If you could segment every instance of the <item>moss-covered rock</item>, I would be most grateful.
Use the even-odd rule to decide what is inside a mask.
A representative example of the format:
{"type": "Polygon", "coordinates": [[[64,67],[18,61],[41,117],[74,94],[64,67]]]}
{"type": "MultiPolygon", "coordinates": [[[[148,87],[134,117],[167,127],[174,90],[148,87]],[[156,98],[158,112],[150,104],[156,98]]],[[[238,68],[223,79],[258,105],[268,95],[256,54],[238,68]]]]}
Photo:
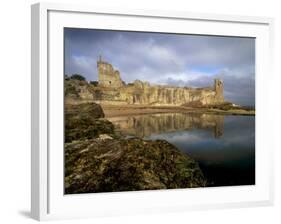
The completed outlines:
{"type": "Polygon", "coordinates": [[[84,101],[88,101],[92,102],[94,100],[98,100],[95,93],[96,91],[96,87],[93,85],[84,80],[78,80],[80,79],[78,75],[78,79],[71,77],[67,79],[65,79],[64,85],[64,89],[65,101],[75,102],[84,101]]]}
{"type": "Polygon", "coordinates": [[[76,193],[105,192],[160,189],[198,187],[205,186],[206,182],[200,169],[195,161],[168,142],[163,140],[151,141],[138,138],[127,139],[119,135],[114,129],[113,124],[104,118],[104,114],[102,108],[97,103],[82,103],[74,105],[65,104],[65,192],[69,194],[76,193]]]}
{"type": "Polygon", "coordinates": [[[71,118],[83,119],[87,119],[87,121],[90,119],[104,118],[104,113],[100,105],[95,103],[81,103],[79,104],[66,104],[65,107],[65,115],[67,116],[71,116],[71,118]]]}
{"type": "Polygon", "coordinates": [[[84,104],[70,105],[65,105],[65,142],[70,142],[76,140],[90,139],[98,137],[101,134],[108,134],[113,136],[115,135],[114,130],[114,125],[107,120],[103,118],[104,114],[101,106],[95,103],[82,103],[84,104]]]}
{"type": "Polygon", "coordinates": [[[176,147],[164,140],[151,141],[136,138],[132,139],[95,139],[80,141],[65,144],[65,192],[69,194],[74,193],[107,192],[122,191],[162,189],[197,187],[205,186],[206,182],[200,169],[197,164],[193,159],[179,151],[176,147]]]}

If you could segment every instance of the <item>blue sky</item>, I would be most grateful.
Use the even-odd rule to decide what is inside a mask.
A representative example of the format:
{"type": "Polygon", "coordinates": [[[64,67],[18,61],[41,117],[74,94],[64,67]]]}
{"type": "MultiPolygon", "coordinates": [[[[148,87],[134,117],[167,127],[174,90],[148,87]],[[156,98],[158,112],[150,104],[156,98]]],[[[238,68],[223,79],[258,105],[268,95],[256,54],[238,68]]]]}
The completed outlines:
{"type": "Polygon", "coordinates": [[[96,61],[101,53],[103,60],[112,64],[115,68],[119,70],[122,78],[125,82],[132,82],[137,79],[149,82],[155,84],[164,84],[180,86],[201,87],[209,86],[213,85],[214,78],[219,78],[223,80],[224,84],[224,92],[226,100],[243,105],[255,105],[255,40],[251,38],[228,37],[195,35],[188,35],[136,32],[114,31],[87,29],[65,28],[65,73],[69,75],[76,73],[83,75],[88,80],[97,80],[97,70],[96,61]]]}

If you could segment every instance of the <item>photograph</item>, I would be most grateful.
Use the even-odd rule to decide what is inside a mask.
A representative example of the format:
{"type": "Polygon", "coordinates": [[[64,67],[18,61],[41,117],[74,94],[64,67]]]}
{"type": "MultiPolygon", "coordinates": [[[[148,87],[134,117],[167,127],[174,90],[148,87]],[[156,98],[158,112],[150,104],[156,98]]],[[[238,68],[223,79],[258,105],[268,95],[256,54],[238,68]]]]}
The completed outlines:
{"type": "Polygon", "coordinates": [[[94,29],[64,27],[64,74],[60,74],[64,80],[64,194],[96,193],[176,189],[222,187],[249,185],[256,185],[255,155],[255,114],[256,38],[250,37],[209,35],[186,33],[167,33],[139,31],[94,29]]]}

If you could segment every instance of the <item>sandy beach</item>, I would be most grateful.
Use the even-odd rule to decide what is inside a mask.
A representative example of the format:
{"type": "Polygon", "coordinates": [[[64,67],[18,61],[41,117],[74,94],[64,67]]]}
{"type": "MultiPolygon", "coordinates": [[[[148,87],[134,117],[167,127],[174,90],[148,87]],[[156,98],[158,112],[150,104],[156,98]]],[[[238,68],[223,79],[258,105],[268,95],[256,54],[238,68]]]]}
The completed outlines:
{"type": "Polygon", "coordinates": [[[254,116],[255,115],[255,111],[251,110],[251,111],[240,109],[234,110],[236,109],[228,110],[213,109],[205,108],[197,108],[178,106],[157,106],[135,105],[119,105],[121,106],[113,105],[105,105],[101,104],[102,109],[103,109],[106,118],[119,116],[140,115],[144,114],[163,113],[205,113],[212,114],[233,115],[250,115],[254,116]]]}

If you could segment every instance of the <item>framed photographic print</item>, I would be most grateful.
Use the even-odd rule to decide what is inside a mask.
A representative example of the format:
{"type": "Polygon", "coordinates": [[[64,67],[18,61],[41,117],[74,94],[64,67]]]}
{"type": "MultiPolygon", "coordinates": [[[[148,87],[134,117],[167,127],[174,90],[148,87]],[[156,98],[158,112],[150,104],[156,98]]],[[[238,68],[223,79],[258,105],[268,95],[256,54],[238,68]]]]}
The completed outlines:
{"type": "Polygon", "coordinates": [[[266,131],[270,121],[270,112],[267,106],[268,95],[271,84],[272,18],[264,18],[193,13],[133,10],[98,9],[94,7],[40,3],[32,6],[32,200],[32,217],[39,220],[66,218],[107,216],[141,213],[183,211],[193,209],[254,206],[273,204],[272,143],[270,134],[266,131]]]}

